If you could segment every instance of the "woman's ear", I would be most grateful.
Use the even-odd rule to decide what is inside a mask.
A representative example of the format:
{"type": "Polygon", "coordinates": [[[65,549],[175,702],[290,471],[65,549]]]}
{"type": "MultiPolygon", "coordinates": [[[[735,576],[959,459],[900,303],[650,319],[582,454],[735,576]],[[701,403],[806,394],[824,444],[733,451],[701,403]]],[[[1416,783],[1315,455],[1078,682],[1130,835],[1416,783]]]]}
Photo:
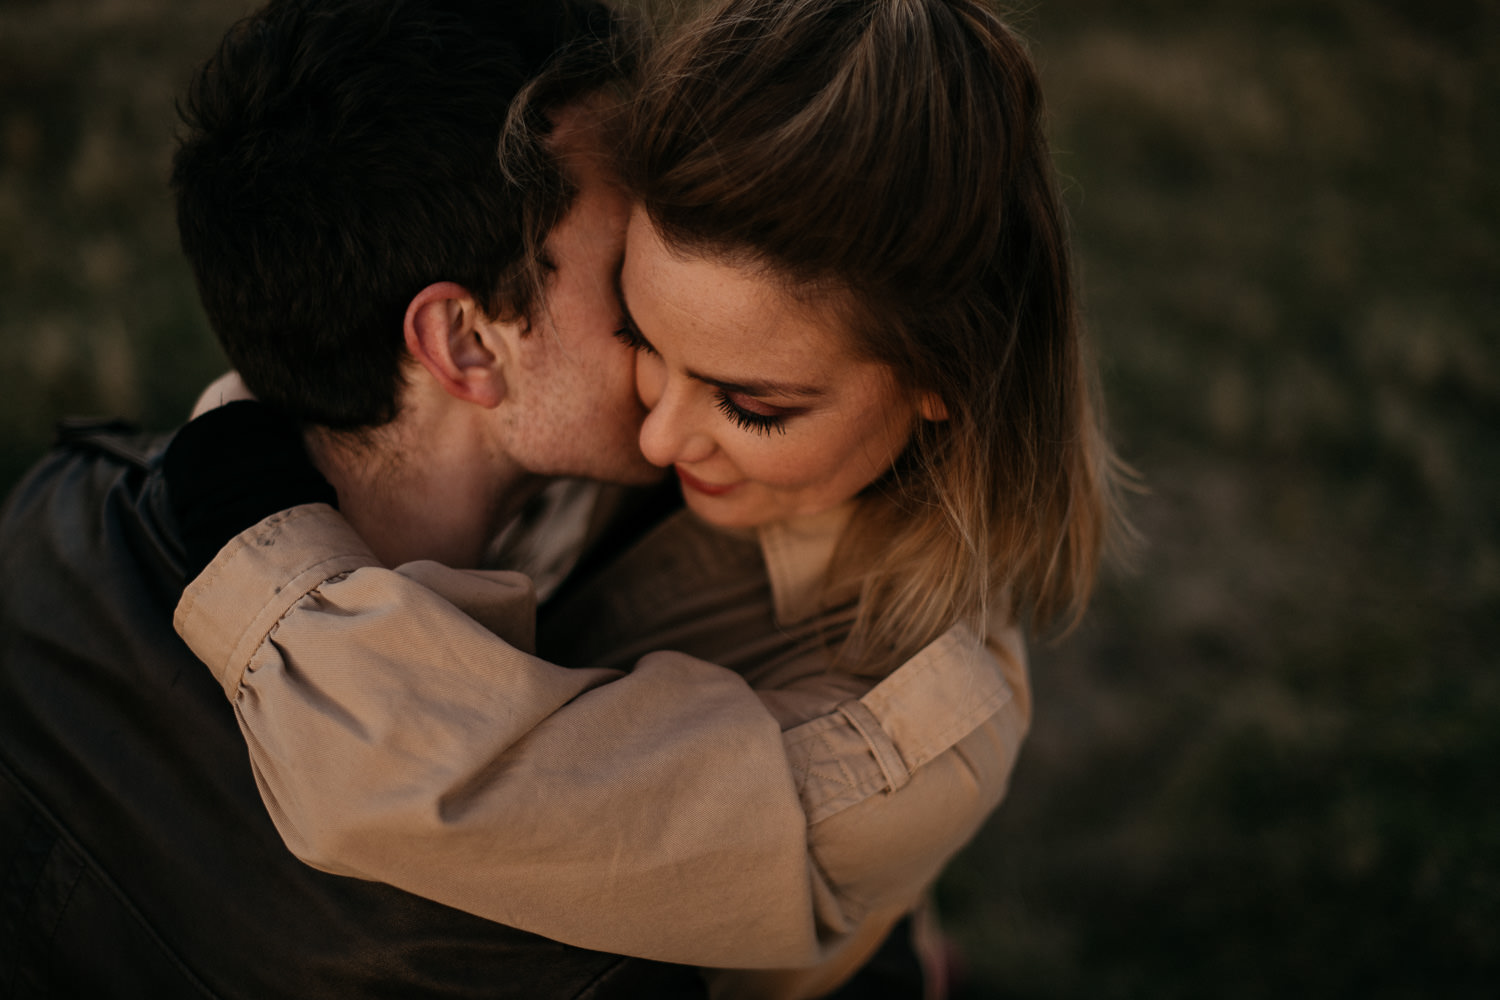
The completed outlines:
{"type": "Polygon", "coordinates": [[[918,414],[927,421],[936,422],[946,421],[949,417],[947,407],[939,396],[932,392],[922,392],[918,398],[918,414]]]}
{"type": "Polygon", "coordinates": [[[498,405],[505,398],[504,359],[510,353],[498,328],[506,324],[489,322],[471,294],[454,282],[440,282],[424,287],[409,303],[404,323],[404,335],[408,352],[450,396],[488,408],[498,405]]]}

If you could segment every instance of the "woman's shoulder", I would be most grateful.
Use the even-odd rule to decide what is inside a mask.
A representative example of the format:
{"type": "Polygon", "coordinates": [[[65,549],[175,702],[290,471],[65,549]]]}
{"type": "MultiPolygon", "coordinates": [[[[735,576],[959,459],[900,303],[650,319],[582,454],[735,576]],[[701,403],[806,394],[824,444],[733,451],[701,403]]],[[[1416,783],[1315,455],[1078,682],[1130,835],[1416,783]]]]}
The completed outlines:
{"type": "Polygon", "coordinates": [[[966,625],[957,623],[879,682],[860,701],[891,739],[907,767],[914,769],[937,757],[995,715],[1000,708],[1010,703],[1020,709],[1022,724],[1029,722],[1030,700],[1024,645],[1018,628],[1009,628],[981,637],[966,625]]]}

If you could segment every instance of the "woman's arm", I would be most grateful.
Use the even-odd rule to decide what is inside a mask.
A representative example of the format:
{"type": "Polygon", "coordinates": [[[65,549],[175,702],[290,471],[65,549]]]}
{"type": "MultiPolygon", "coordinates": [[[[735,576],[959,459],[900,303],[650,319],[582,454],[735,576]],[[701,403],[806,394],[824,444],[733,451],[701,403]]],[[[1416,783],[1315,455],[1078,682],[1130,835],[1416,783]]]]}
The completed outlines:
{"type": "Polygon", "coordinates": [[[459,572],[427,563],[384,571],[334,511],[314,505],[272,517],[227,546],[185,595],[176,617],[180,633],[216,673],[236,708],[264,799],[291,850],[319,868],[389,883],[493,919],[576,945],[700,965],[780,967],[815,963],[870,915],[910,904],[999,800],[1024,723],[997,661],[967,652],[959,670],[944,668],[962,648],[933,651],[926,669],[896,674],[854,703],[842,687],[829,687],[830,714],[783,734],[755,691],[733,672],[675,652],[646,655],[630,673],[558,668],[497,637],[496,630],[527,646],[532,603],[523,577],[459,572]]]}

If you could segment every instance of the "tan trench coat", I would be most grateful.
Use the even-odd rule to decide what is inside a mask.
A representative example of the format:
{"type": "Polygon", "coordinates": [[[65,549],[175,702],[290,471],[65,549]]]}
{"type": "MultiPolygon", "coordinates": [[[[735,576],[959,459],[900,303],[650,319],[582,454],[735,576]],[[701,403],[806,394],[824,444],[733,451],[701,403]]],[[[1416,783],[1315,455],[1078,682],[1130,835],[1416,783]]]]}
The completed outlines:
{"type": "Polygon", "coordinates": [[[815,595],[848,511],[770,526],[753,539],[713,532],[683,513],[669,520],[548,619],[546,652],[568,668],[532,656],[536,604],[528,578],[515,573],[453,570],[426,561],[385,570],[335,511],[314,504],[274,516],[235,539],[185,593],[176,615],[178,631],[215,674],[235,707],[265,803],[290,849],[316,868],[391,884],[483,916],[577,946],[737,971],[711,976],[716,996],[811,996],[853,971],[971,837],[1002,797],[1030,716],[1023,644],[1014,628],[996,628],[983,642],[959,625],[880,681],[827,670],[827,638],[838,616],[819,614],[815,595]]]}

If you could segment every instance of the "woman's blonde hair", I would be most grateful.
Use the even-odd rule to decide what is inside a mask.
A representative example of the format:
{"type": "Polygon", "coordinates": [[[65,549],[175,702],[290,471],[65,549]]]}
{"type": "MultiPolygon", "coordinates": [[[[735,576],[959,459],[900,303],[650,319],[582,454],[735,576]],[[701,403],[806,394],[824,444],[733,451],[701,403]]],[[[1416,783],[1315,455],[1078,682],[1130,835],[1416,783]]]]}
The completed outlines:
{"type": "Polygon", "coordinates": [[[628,179],[665,242],[679,251],[765,269],[798,293],[840,306],[857,353],[890,365],[905,391],[936,394],[948,411],[946,421],[922,421],[893,470],[864,492],[833,572],[859,585],[858,613],[842,660],[882,672],[962,620],[981,627],[989,615],[1027,619],[1035,627],[1080,614],[1090,594],[1107,528],[1116,518],[1116,463],[1104,439],[1072,289],[1066,227],[1044,133],[1038,76],[1022,42],[982,0],[726,0],[671,36],[647,66],[626,151],[628,179]]]}

